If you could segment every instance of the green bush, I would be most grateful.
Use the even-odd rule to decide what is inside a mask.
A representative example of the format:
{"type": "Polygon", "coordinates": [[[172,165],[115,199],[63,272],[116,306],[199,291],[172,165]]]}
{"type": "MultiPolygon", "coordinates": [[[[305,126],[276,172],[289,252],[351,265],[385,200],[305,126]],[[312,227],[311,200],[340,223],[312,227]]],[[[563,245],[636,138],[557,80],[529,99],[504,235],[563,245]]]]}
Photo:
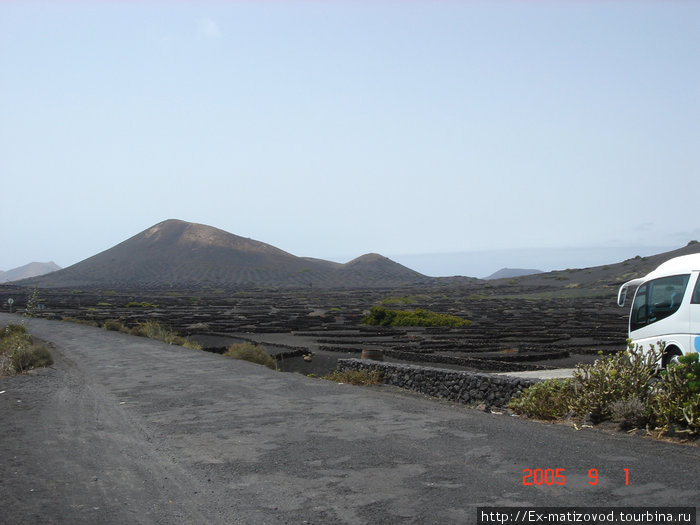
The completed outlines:
{"type": "Polygon", "coordinates": [[[24,325],[9,324],[0,331],[0,375],[15,373],[19,373],[33,368],[49,366],[54,363],[49,350],[43,345],[35,344],[31,336],[24,325]]]}
{"type": "Polygon", "coordinates": [[[679,357],[679,364],[669,364],[665,371],[661,373],[661,384],[664,388],[656,388],[649,403],[655,423],[662,428],[667,430],[676,425],[687,427],[687,431],[691,433],[700,433],[700,363],[698,354],[694,353],[679,357]]]}
{"type": "Polygon", "coordinates": [[[439,326],[450,327],[462,327],[471,325],[471,321],[456,316],[445,314],[441,314],[421,309],[410,310],[394,310],[385,308],[381,306],[373,306],[370,310],[370,314],[366,316],[362,319],[362,323],[371,325],[390,326],[414,326],[435,327],[439,326]]]}
{"type": "Polygon", "coordinates": [[[535,418],[549,420],[560,419],[570,412],[574,390],[573,379],[552,379],[539,382],[525,389],[513,397],[507,405],[513,412],[535,418]]]}
{"type": "Polygon", "coordinates": [[[379,371],[361,370],[351,370],[341,371],[334,370],[321,378],[324,379],[336,382],[357,385],[366,385],[381,384],[382,376],[379,371]]]}
{"type": "Polygon", "coordinates": [[[594,424],[612,417],[612,403],[635,398],[645,404],[657,374],[658,366],[663,350],[662,344],[657,351],[653,346],[646,352],[640,347],[629,347],[627,351],[599,359],[592,365],[579,365],[573,373],[575,394],[572,407],[579,416],[588,415],[594,424]]]}
{"type": "Polygon", "coordinates": [[[678,364],[669,364],[665,370],[659,371],[658,364],[664,351],[664,343],[660,342],[645,352],[641,347],[630,347],[626,352],[600,359],[591,365],[580,365],[575,369],[573,378],[564,382],[545,381],[528,388],[512,399],[508,406],[514,412],[544,419],[555,419],[563,417],[571,408],[579,418],[589,418],[594,423],[609,420],[617,421],[622,428],[641,428],[652,425],[662,432],[676,431],[700,435],[700,360],[697,353],[680,356],[678,364]]]}
{"type": "Polygon", "coordinates": [[[128,327],[122,322],[118,320],[112,319],[108,319],[103,322],[103,328],[110,331],[116,331],[124,333],[129,333],[130,331],[128,327]]]}
{"type": "Polygon", "coordinates": [[[611,410],[611,419],[619,423],[621,429],[643,428],[649,423],[649,411],[645,403],[639,398],[633,397],[612,402],[610,406],[611,410]]]}
{"type": "MultiPolygon", "coordinates": [[[[11,361],[11,357],[16,352],[27,350],[33,345],[33,340],[31,336],[27,331],[24,325],[8,324],[0,331],[0,355],[6,356],[11,361]]],[[[8,362],[7,365],[11,366],[11,362],[8,362]]]]}
{"type": "Polygon", "coordinates": [[[223,355],[231,358],[243,360],[266,366],[274,370],[277,370],[277,363],[275,359],[269,355],[263,346],[250,343],[238,343],[236,344],[232,344],[223,355]]]}
{"type": "Polygon", "coordinates": [[[180,345],[186,348],[198,350],[202,350],[203,348],[201,344],[191,340],[187,338],[184,338],[184,342],[180,345]]]}
{"type": "Polygon", "coordinates": [[[30,369],[49,366],[53,364],[53,359],[48,349],[43,345],[36,345],[34,344],[27,348],[22,348],[18,349],[12,354],[11,359],[12,368],[17,372],[22,372],[30,369]]]}
{"type": "Polygon", "coordinates": [[[28,332],[25,326],[21,324],[10,323],[5,326],[0,333],[0,340],[1,340],[9,336],[17,334],[21,334],[29,336],[28,332]]]}

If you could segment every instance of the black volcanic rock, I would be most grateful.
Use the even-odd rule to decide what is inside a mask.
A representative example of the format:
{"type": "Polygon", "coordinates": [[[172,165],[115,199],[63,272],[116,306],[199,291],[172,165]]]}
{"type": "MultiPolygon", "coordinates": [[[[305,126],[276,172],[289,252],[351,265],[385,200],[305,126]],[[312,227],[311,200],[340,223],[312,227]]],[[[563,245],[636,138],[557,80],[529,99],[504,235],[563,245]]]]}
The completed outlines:
{"type": "Polygon", "coordinates": [[[160,223],[109,249],[76,264],[48,275],[17,282],[21,285],[45,287],[135,288],[192,287],[284,287],[293,286],[344,287],[378,287],[420,283],[429,278],[377,254],[365,255],[346,264],[341,264],[315,259],[298,257],[270,245],[251,239],[238,236],[210,226],[171,219],[160,223]]]}

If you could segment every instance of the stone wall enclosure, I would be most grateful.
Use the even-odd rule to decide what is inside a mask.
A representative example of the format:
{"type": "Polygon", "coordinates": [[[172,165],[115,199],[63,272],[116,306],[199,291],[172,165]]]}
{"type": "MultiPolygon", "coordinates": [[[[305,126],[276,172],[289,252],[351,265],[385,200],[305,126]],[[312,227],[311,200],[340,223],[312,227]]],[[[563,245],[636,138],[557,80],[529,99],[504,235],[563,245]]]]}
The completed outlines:
{"type": "Polygon", "coordinates": [[[390,363],[364,359],[340,359],[338,363],[338,370],[376,370],[382,373],[383,383],[460,403],[483,403],[487,406],[501,407],[506,405],[513,395],[533,384],[537,380],[472,372],[436,368],[396,363],[390,363]]]}

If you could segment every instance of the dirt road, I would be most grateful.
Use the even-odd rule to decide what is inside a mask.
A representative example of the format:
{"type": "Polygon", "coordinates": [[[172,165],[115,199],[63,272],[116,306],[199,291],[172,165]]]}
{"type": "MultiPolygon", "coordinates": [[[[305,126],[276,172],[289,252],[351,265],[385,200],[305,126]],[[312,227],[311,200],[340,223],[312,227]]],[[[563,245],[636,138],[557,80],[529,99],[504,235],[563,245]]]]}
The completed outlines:
{"type": "MultiPolygon", "coordinates": [[[[283,373],[223,357],[85,326],[34,319],[29,326],[34,335],[52,342],[55,366],[32,374],[0,379],[0,524],[79,523],[202,523],[316,523],[475,523],[477,506],[514,505],[564,506],[695,505],[700,495],[697,475],[700,465],[700,449],[635,437],[543,424],[396,393],[385,388],[368,389],[283,373]],[[565,469],[564,485],[523,486],[524,468],[565,469]],[[598,484],[590,485],[589,468],[598,470],[598,484]]],[[[0,325],[19,318],[0,313],[0,325]]]]}

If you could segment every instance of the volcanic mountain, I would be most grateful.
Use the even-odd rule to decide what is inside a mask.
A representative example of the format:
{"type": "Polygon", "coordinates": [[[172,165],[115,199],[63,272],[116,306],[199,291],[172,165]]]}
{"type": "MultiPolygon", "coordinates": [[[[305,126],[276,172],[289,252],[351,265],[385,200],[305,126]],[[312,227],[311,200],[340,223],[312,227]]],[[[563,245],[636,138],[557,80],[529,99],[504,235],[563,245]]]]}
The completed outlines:
{"type": "Polygon", "coordinates": [[[171,219],[155,225],[117,245],[67,268],[42,276],[22,281],[17,284],[51,288],[63,287],[82,288],[117,288],[121,289],[207,286],[227,288],[254,287],[304,287],[341,288],[398,286],[425,283],[429,278],[377,254],[367,254],[344,264],[317,259],[298,257],[265,243],[235,235],[210,226],[171,219]]]}
{"type": "Polygon", "coordinates": [[[42,275],[61,269],[62,268],[52,261],[47,263],[37,262],[33,262],[20,267],[5,271],[0,271],[0,283],[9,282],[42,275]]]}

